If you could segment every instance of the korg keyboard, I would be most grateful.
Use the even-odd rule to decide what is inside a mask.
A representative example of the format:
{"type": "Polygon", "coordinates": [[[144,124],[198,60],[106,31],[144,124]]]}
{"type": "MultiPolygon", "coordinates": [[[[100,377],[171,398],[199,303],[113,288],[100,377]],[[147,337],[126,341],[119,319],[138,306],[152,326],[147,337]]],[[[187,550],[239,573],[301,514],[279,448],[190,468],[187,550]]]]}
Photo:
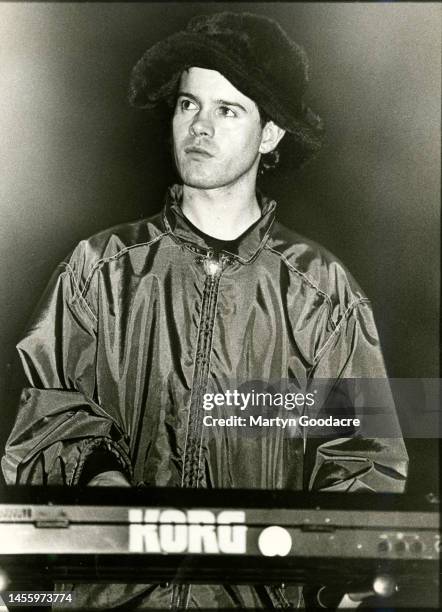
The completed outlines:
{"type": "Polygon", "coordinates": [[[0,492],[0,569],[12,580],[31,585],[49,579],[59,581],[151,582],[248,583],[296,583],[347,584],[356,577],[362,581],[381,575],[393,576],[396,582],[437,585],[440,544],[438,500],[427,496],[420,499],[394,494],[306,494],[281,491],[232,490],[68,488],[34,487],[4,487],[0,492]]]}

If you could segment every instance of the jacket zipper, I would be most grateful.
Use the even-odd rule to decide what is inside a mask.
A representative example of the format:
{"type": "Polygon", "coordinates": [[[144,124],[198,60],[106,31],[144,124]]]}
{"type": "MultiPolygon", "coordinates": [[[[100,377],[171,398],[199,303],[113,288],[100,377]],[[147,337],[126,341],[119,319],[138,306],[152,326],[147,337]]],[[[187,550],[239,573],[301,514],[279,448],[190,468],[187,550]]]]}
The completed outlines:
{"type": "MultiPolygon", "coordinates": [[[[203,478],[204,473],[201,469],[201,455],[203,427],[203,397],[206,390],[209,375],[210,357],[219,284],[222,271],[229,259],[224,255],[216,256],[210,250],[202,261],[206,275],[201,308],[201,318],[199,327],[190,405],[190,410],[183,462],[183,469],[182,486],[195,488],[204,485],[203,478]]],[[[187,608],[190,592],[190,585],[185,584],[173,586],[171,609],[175,610],[187,608]]]]}
{"type": "Polygon", "coordinates": [[[210,356],[219,282],[225,260],[223,256],[216,258],[210,251],[203,261],[206,276],[202,304],[202,311],[197,343],[194,374],[192,382],[192,389],[190,407],[189,425],[186,439],[185,454],[183,460],[183,474],[182,487],[198,487],[201,483],[201,450],[203,419],[203,396],[206,390],[209,374],[210,356]]]}

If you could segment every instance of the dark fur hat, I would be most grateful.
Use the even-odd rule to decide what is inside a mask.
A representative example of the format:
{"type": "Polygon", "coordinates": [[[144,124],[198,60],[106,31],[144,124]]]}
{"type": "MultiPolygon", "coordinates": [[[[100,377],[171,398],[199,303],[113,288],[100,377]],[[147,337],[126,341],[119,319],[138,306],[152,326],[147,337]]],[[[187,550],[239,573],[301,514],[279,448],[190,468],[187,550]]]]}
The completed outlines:
{"type": "Polygon", "coordinates": [[[321,147],[322,125],[320,119],[304,105],[303,98],[308,82],[308,62],[304,50],[288,38],[284,31],[275,21],[263,16],[245,13],[238,14],[226,12],[210,15],[203,15],[191,19],[185,30],[172,35],[149,48],[133,68],[130,84],[129,99],[133,106],[150,109],[155,107],[170,95],[182,72],[192,66],[217,70],[239,90],[254,101],[274,122],[290,134],[300,150],[303,161],[321,147]]]}

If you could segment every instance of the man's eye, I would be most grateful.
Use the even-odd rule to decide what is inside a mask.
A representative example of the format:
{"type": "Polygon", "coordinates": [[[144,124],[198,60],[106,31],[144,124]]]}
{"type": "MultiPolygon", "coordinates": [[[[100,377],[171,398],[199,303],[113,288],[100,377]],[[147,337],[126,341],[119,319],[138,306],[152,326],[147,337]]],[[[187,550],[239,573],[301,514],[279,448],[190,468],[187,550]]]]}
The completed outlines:
{"type": "Polygon", "coordinates": [[[197,110],[198,107],[197,107],[196,103],[191,100],[187,99],[183,99],[179,101],[179,105],[181,109],[181,110],[185,111],[192,110],[197,110]]]}
{"type": "Polygon", "coordinates": [[[220,106],[219,109],[218,108],[220,114],[225,117],[235,117],[237,116],[235,112],[230,108],[226,106],[220,106]]]}

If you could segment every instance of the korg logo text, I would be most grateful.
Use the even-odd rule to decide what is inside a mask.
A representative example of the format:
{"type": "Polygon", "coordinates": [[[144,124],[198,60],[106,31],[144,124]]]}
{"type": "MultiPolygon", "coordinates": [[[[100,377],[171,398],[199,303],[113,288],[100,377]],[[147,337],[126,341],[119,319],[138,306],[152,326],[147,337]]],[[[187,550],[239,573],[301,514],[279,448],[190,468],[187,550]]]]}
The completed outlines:
{"type": "Polygon", "coordinates": [[[246,552],[246,536],[245,513],[241,511],[221,511],[216,515],[208,510],[190,510],[186,512],[174,509],[162,510],[157,509],[141,510],[132,508],[129,512],[129,551],[144,553],[210,553],[242,554],[246,552]]]}

